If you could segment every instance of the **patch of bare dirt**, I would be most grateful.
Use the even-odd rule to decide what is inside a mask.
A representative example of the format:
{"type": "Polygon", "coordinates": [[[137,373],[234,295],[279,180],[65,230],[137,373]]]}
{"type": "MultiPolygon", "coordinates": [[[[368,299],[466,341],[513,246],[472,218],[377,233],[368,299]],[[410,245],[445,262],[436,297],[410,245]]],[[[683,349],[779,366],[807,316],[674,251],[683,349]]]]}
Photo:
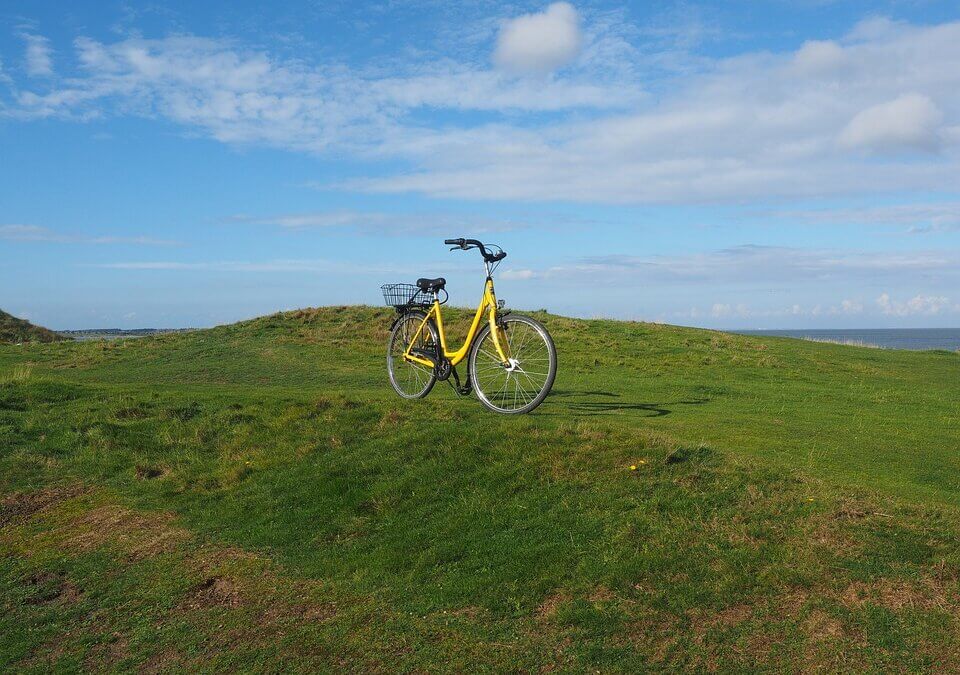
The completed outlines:
{"type": "Polygon", "coordinates": [[[470,619],[471,620],[476,620],[485,611],[481,608],[476,606],[464,606],[466,607],[459,608],[455,610],[447,611],[446,614],[453,617],[470,619]]]}
{"type": "Polygon", "coordinates": [[[154,466],[144,466],[138,465],[135,470],[135,477],[139,480],[151,480],[161,478],[167,475],[170,471],[166,467],[154,466]]]}
{"type": "Polygon", "coordinates": [[[185,607],[191,609],[198,609],[214,607],[237,607],[243,603],[243,599],[235,583],[226,577],[213,576],[206,579],[192,589],[184,603],[185,607]]]}
{"type": "Polygon", "coordinates": [[[398,426],[403,422],[404,417],[398,410],[390,410],[382,416],[377,425],[378,429],[390,428],[398,426]]]}
{"type": "Polygon", "coordinates": [[[615,594],[610,589],[603,585],[599,585],[593,589],[587,598],[589,602],[594,603],[606,602],[615,599],[615,594]]]}
{"type": "Polygon", "coordinates": [[[751,634],[747,637],[744,652],[754,663],[769,663],[771,655],[775,647],[783,642],[783,635],[767,630],[760,630],[751,634]]]}
{"type": "Polygon", "coordinates": [[[831,641],[835,641],[846,636],[843,626],[839,620],[820,610],[814,609],[807,616],[802,624],[802,629],[809,639],[815,642],[831,641]]]}
{"type": "Polygon", "coordinates": [[[315,622],[324,622],[333,618],[337,615],[338,611],[337,607],[335,603],[323,603],[319,604],[312,604],[307,606],[301,615],[306,621],[315,622]]]}
{"type": "Polygon", "coordinates": [[[54,667],[67,652],[67,642],[61,636],[57,636],[53,639],[48,641],[16,664],[15,669],[10,668],[8,672],[54,672],[54,667]]]}
{"type": "Polygon", "coordinates": [[[714,612],[695,611],[687,612],[691,620],[691,625],[694,635],[694,640],[699,643],[703,642],[707,633],[716,630],[728,630],[749,619],[753,614],[753,607],[745,603],[738,603],[714,612]]]}
{"type": "Polygon", "coordinates": [[[131,560],[139,560],[176,549],[178,545],[190,539],[191,533],[172,524],[174,516],[167,514],[137,512],[117,505],[107,505],[90,510],[77,517],[66,529],[71,533],[65,541],[66,547],[83,551],[89,551],[108,545],[125,550],[131,560]]]}
{"type": "Polygon", "coordinates": [[[836,554],[847,555],[858,550],[861,546],[851,533],[845,530],[838,520],[828,520],[820,523],[810,535],[811,542],[836,554]]]}
{"type": "Polygon", "coordinates": [[[87,653],[84,658],[85,669],[89,672],[102,672],[111,670],[117,664],[129,656],[129,642],[121,633],[114,633],[109,641],[94,645],[87,653]]]}
{"type": "Polygon", "coordinates": [[[37,605],[44,605],[56,602],[67,604],[75,603],[79,598],[81,594],[75,584],[60,573],[50,572],[34,572],[24,580],[24,584],[30,589],[31,593],[26,600],[26,604],[37,605]]]}
{"type": "Polygon", "coordinates": [[[793,587],[778,596],[773,604],[777,615],[781,617],[786,618],[797,616],[806,605],[810,599],[810,591],[802,587],[793,587]]]}
{"type": "Polygon", "coordinates": [[[682,636],[679,619],[671,614],[653,614],[629,623],[623,641],[640,649],[647,653],[651,662],[657,664],[662,664],[669,660],[671,655],[681,642],[682,636]]]}
{"type": "Polygon", "coordinates": [[[570,594],[566,591],[558,591],[546,597],[535,610],[535,618],[539,621],[551,621],[556,615],[559,607],[568,602],[571,598],[570,594]]]}
{"type": "Polygon", "coordinates": [[[79,484],[74,486],[55,488],[47,488],[32,492],[18,492],[5,496],[0,501],[0,527],[4,527],[15,522],[23,522],[35,514],[68,499],[78,496],[88,490],[79,484]]]}
{"type": "Polygon", "coordinates": [[[960,601],[960,591],[956,583],[936,577],[927,577],[920,580],[892,579],[882,578],[869,583],[854,582],[841,591],[839,599],[841,603],[850,608],[858,608],[866,604],[874,604],[893,611],[899,611],[904,609],[937,610],[954,613],[960,601]]]}
{"type": "Polygon", "coordinates": [[[570,653],[570,648],[573,642],[571,636],[564,636],[553,646],[553,662],[543,665],[540,669],[539,673],[569,672],[575,660],[574,655],[570,653]]]}
{"type": "Polygon", "coordinates": [[[846,626],[835,617],[819,609],[813,609],[805,618],[800,627],[806,638],[803,654],[805,669],[809,672],[837,672],[844,671],[861,672],[867,670],[858,651],[848,648],[851,646],[862,648],[866,643],[864,636],[858,631],[846,626]]]}
{"type": "Polygon", "coordinates": [[[159,651],[153,655],[137,668],[137,672],[143,675],[152,675],[177,671],[183,668],[184,664],[184,658],[174,649],[169,647],[159,651]]]}

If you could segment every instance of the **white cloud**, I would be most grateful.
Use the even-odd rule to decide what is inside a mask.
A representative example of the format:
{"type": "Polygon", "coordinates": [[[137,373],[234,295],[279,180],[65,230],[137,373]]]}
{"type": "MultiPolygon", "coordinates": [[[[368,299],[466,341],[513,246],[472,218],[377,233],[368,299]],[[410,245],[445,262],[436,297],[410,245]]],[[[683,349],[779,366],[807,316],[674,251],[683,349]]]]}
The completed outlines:
{"type": "Polygon", "coordinates": [[[411,273],[412,268],[390,264],[376,265],[365,265],[332,259],[271,259],[262,261],[201,261],[195,262],[173,261],[126,261],[91,265],[103,269],[153,271],[199,271],[229,273],[278,273],[355,274],[411,273]]]}
{"type": "Polygon", "coordinates": [[[864,308],[862,302],[846,299],[841,302],[840,308],[835,313],[850,315],[862,313],[864,308]]]}
{"type": "Polygon", "coordinates": [[[450,237],[458,236],[465,232],[476,234],[514,230],[529,225],[528,221],[521,219],[498,219],[449,213],[395,213],[343,210],[331,211],[255,216],[240,214],[223,219],[223,223],[274,226],[290,230],[321,228],[349,228],[380,235],[394,236],[435,234],[450,237]]]}
{"type": "Polygon", "coordinates": [[[882,293],[875,302],[883,314],[897,316],[912,316],[916,315],[931,316],[949,312],[960,312],[960,305],[953,305],[946,296],[917,295],[905,301],[899,301],[892,299],[888,293],[882,293]]]}
{"type": "Polygon", "coordinates": [[[743,318],[752,315],[749,309],[745,304],[741,303],[734,306],[728,303],[716,303],[711,307],[710,315],[715,318],[723,318],[738,317],[743,318]]]}
{"type": "Polygon", "coordinates": [[[0,225],[0,239],[19,241],[27,241],[46,240],[52,234],[47,230],[38,226],[18,224],[9,224],[5,225],[0,225]]]}
{"type": "Polygon", "coordinates": [[[784,306],[757,307],[748,305],[744,303],[716,302],[707,310],[694,306],[687,310],[673,312],[674,317],[686,319],[697,319],[709,316],[715,319],[728,319],[732,318],[749,319],[766,319],[800,317],[810,317],[818,319],[825,317],[846,317],[864,314],[864,306],[861,302],[853,300],[844,300],[837,304],[829,304],[818,303],[811,305],[803,305],[796,303],[784,306]]]}
{"type": "Polygon", "coordinates": [[[493,59],[498,66],[515,72],[526,73],[548,73],[571,62],[580,52],[583,42],[578,13],[569,2],[557,2],[550,5],[544,12],[524,15],[503,23],[499,33],[493,59]]]}
{"type": "Polygon", "coordinates": [[[848,56],[846,51],[836,41],[825,41],[814,40],[805,42],[794,56],[794,65],[801,73],[814,75],[825,74],[834,74],[847,63],[848,56]]]}
{"type": "Polygon", "coordinates": [[[27,242],[40,242],[66,244],[119,244],[149,246],[179,246],[180,242],[141,236],[96,236],[63,234],[41,226],[20,224],[0,225],[0,240],[27,242]]]}
{"type": "MultiPolygon", "coordinates": [[[[820,283],[832,285],[877,280],[927,279],[939,285],[960,282],[960,250],[943,250],[896,252],[882,252],[745,245],[697,254],[646,256],[612,255],[588,257],[541,270],[533,270],[535,278],[548,279],[552,282],[577,285],[589,280],[594,283],[630,286],[668,285],[674,287],[686,284],[698,286],[705,283],[772,287],[795,286],[799,283],[820,283]]],[[[852,311],[856,305],[850,304],[846,310],[852,311]]]]}
{"type": "Polygon", "coordinates": [[[842,131],[840,141],[845,147],[884,151],[908,149],[924,151],[934,151],[938,149],[940,141],[938,133],[943,114],[929,97],[915,93],[901,96],[891,101],[872,106],[858,113],[842,131]]]}
{"type": "Polygon", "coordinates": [[[16,89],[16,110],[0,110],[0,115],[86,117],[110,114],[162,117],[229,144],[260,144],[302,152],[372,161],[396,160],[396,170],[331,186],[365,191],[416,192],[443,198],[580,201],[612,203],[685,203],[886,194],[912,190],[953,192],[960,168],[960,22],[920,26],[872,20],[832,43],[807,43],[796,51],[777,54],[759,52],[718,59],[689,59],[664,67],[664,55],[642,52],[612,20],[591,14],[584,27],[584,51],[559,74],[530,79],[442,59],[400,63],[391,74],[274,57],[227,41],[184,36],[155,40],[130,39],[108,44],[80,38],[76,45],[82,73],[43,90],[16,89]],[[656,72],[658,97],[643,96],[644,76],[656,72]],[[930,157],[883,152],[903,148],[939,151],[930,157]],[[481,114],[457,115],[467,109],[481,114]]]}
{"type": "Polygon", "coordinates": [[[904,227],[907,232],[914,234],[945,232],[960,230],[960,202],[942,202],[938,203],[923,203],[854,208],[831,208],[823,209],[758,211],[749,215],[766,219],[773,218],[789,221],[815,223],[871,225],[895,225],[904,227]]]}
{"type": "Polygon", "coordinates": [[[47,77],[53,74],[52,52],[49,46],[49,41],[42,36],[29,34],[23,34],[23,38],[26,44],[25,61],[26,70],[29,75],[37,77],[47,77]]]}
{"type": "Polygon", "coordinates": [[[509,269],[502,272],[500,276],[506,280],[528,280],[536,277],[537,273],[532,270],[526,269],[509,269]]]}
{"type": "Polygon", "coordinates": [[[658,103],[644,105],[631,114],[599,115],[590,120],[560,123],[537,129],[498,126],[485,128],[485,134],[449,131],[432,139],[429,155],[416,156],[420,171],[348,183],[350,187],[385,192],[418,192],[438,197],[549,200],[625,203],[677,203],[848,196],[919,190],[956,191],[960,162],[957,144],[944,130],[960,123],[960,69],[946,65],[960,62],[960,26],[960,22],[927,27],[899,26],[894,30],[858,30],[830,47],[806,45],[797,52],[779,55],[749,54],[703,63],[700,70],[669,83],[658,103]],[[864,156],[862,150],[904,149],[939,149],[938,157],[864,156]],[[888,121],[891,100],[893,113],[904,113],[905,121],[888,121]],[[881,107],[852,123],[865,108],[881,107]],[[847,146],[836,143],[846,127],[847,146]],[[937,110],[943,119],[943,129],[938,130],[937,110]]]}
{"type": "Polygon", "coordinates": [[[409,156],[428,151],[433,133],[420,124],[405,126],[406,117],[426,109],[541,112],[583,108],[613,109],[639,100],[639,87],[622,83],[614,85],[584,73],[576,78],[522,80],[493,70],[481,70],[446,61],[411,65],[385,77],[381,70],[365,72],[332,65],[308,66],[301,60],[279,61],[264,53],[240,48],[229,41],[182,36],[156,40],[128,39],[110,45],[80,37],[74,44],[84,74],[44,93],[27,90],[17,91],[18,109],[10,114],[25,118],[58,116],[84,119],[109,112],[167,117],[191,129],[198,129],[225,143],[268,145],[303,152],[347,151],[369,158],[386,155],[409,156]]]}
{"type": "MultiPolygon", "coordinates": [[[[864,314],[864,305],[860,301],[844,300],[838,305],[821,305],[805,306],[795,303],[785,307],[756,308],[742,303],[735,304],[726,302],[715,302],[707,313],[696,307],[684,312],[676,312],[675,316],[685,318],[696,318],[708,315],[715,319],[744,318],[753,318],[850,316],[864,314]]],[[[960,305],[954,304],[945,296],[917,295],[905,301],[892,300],[888,293],[882,293],[874,303],[881,315],[901,317],[916,316],[933,316],[950,313],[960,313],[960,305]]]]}

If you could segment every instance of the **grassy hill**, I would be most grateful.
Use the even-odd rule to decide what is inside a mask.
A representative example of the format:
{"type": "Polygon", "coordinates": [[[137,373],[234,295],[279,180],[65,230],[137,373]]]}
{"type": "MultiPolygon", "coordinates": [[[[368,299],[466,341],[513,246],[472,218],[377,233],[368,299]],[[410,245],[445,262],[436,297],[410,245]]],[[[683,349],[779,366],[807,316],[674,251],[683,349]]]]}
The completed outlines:
{"type": "MultiPolygon", "coordinates": [[[[517,418],[495,416],[440,384],[424,402],[402,402],[388,386],[382,357],[392,311],[352,307],[290,312],[205,331],[120,341],[0,346],[0,665],[20,670],[58,668],[355,671],[754,669],[759,661],[769,670],[955,670],[960,668],[960,354],[875,350],[638,323],[575,320],[538,314],[556,339],[561,365],[554,392],[534,414],[517,418]]],[[[449,330],[462,335],[464,315],[449,330]]]]}
{"type": "Polygon", "coordinates": [[[20,319],[0,310],[0,343],[43,342],[63,341],[65,338],[50,330],[42,327],[36,326],[25,320],[20,319]]]}

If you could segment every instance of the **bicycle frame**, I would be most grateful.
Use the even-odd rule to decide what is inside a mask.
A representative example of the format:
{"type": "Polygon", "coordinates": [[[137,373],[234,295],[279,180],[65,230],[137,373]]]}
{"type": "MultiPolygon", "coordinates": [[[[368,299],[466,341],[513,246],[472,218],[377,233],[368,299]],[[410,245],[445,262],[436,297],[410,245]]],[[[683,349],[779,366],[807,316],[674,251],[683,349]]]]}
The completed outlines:
{"type": "Polygon", "coordinates": [[[435,322],[439,336],[441,350],[444,357],[449,360],[451,366],[455,366],[465,359],[476,336],[485,312],[487,314],[491,332],[498,355],[504,364],[508,363],[509,359],[501,342],[497,322],[497,312],[498,308],[492,278],[488,276],[485,283],[484,292],[477,309],[464,343],[458,350],[452,352],[448,350],[442,318],[441,305],[436,293],[432,306],[414,334],[402,357],[406,360],[414,362],[433,368],[435,364],[431,361],[418,355],[411,353],[427,323],[433,318],[435,322]]]}

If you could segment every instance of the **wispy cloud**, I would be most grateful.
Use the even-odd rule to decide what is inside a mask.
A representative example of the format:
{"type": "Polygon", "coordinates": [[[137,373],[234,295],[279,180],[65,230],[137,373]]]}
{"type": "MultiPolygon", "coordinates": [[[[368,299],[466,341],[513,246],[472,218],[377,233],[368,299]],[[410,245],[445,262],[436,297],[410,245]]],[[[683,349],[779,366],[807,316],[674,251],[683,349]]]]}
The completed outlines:
{"type": "Polygon", "coordinates": [[[765,284],[778,286],[803,282],[847,283],[865,279],[875,280],[899,277],[941,283],[948,279],[960,279],[960,250],[945,250],[902,252],[881,252],[745,245],[698,254],[667,256],[644,256],[612,255],[581,258],[570,263],[539,270],[518,270],[510,273],[514,279],[549,279],[555,282],[580,284],[586,279],[605,284],[625,283],[642,285],[711,284],[765,284]]]}
{"type": "Polygon", "coordinates": [[[43,93],[27,90],[18,93],[19,115],[80,117],[101,111],[159,114],[229,143],[258,143],[313,153],[334,147],[361,151],[415,133],[415,127],[405,127],[400,123],[410,112],[427,107],[455,110],[544,112],[581,108],[615,108],[637,99],[637,87],[612,86],[593,78],[539,79],[519,78],[502,72],[446,61],[419,63],[390,74],[350,70],[335,64],[308,66],[299,60],[282,61],[260,51],[242,49],[229,41],[184,36],[155,40],[130,39],[111,44],[80,37],[74,44],[83,74],[43,93]]]}
{"type": "Polygon", "coordinates": [[[25,69],[30,76],[37,77],[47,77],[53,74],[53,68],[52,51],[49,45],[49,41],[45,37],[38,35],[24,33],[22,37],[26,45],[25,54],[25,69]]]}
{"type": "Polygon", "coordinates": [[[410,273],[411,267],[389,264],[356,264],[336,259],[270,259],[261,261],[125,261],[90,265],[94,267],[104,269],[152,271],[192,271],[234,273],[242,273],[347,274],[355,275],[393,273],[410,273]]]}
{"type": "MultiPolygon", "coordinates": [[[[11,77],[4,71],[4,63],[2,59],[0,59],[0,83],[5,84],[11,84],[13,81],[11,77]]],[[[2,100],[0,103],[0,110],[2,110],[3,106],[2,100]]]]}
{"type": "Polygon", "coordinates": [[[908,233],[921,234],[956,231],[960,230],[960,202],[945,202],[941,203],[923,203],[857,208],[793,209],[758,211],[750,215],[760,218],[773,218],[793,222],[818,223],[846,225],[889,225],[902,226],[908,233]]]}
{"type": "Polygon", "coordinates": [[[528,78],[481,65],[430,56],[398,63],[392,72],[281,58],[227,41],[180,35],[158,40],[129,39],[108,43],[81,37],[74,46],[81,74],[43,87],[20,87],[9,115],[83,117],[108,114],[160,116],[229,144],[264,144],[310,154],[345,153],[362,160],[401,159],[403,170],[343,182],[341,188],[389,193],[412,192],[447,198],[579,201],[613,203],[679,203],[883,194],[915,189],[955,191],[960,170],[960,69],[943,66],[960,61],[960,22],[923,26],[876,20],[856,26],[839,41],[810,41],[795,51],[777,54],[760,52],[692,61],[676,72],[658,67],[658,56],[636,48],[627,33],[597,13],[583,16],[583,47],[560,74],[528,78]],[[659,98],[644,96],[645,73],[657,71],[659,98]],[[442,114],[465,111],[483,113],[449,120],[442,114]]]}
{"type": "Polygon", "coordinates": [[[927,317],[960,314],[960,303],[954,303],[948,297],[919,294],[904,300],[893,299],[889,293],[884,293],[868,306],[857,300],[844,300],[838,303],[796,304],[778,307],[758,307],[743,303],[718,302],[706,308],[696,307],[671,313],[675,319],[700,321],[707,320],[718,320],[727,323],[738,320],[805,318],[814,319],[853,317],[870,313],[872,308],[875,314],[890,317],[927,317]]]}
{"type": "Polygon", "coordinates": [[[413,234],[428,235],[458,236],[462,232],[469,232],[478,234],[509,231],[526,226],[531,222],[522,218],[512,219],[502,219],[447,213],[394,213],[347,210],[327,211],[256,216],[240,214],[221,219],[224,224],[246,224],[278,227],[290,230],[321,228],[347,228],[365,233],[389,236],[401,236],[413,234]]]}
{"type": "Polygon", "coordinates": [[[960,313],[960,304],[954,304],[948,297],[920,294],[905,300],[898,300],[891,298],[890,294],[884,293],[877,298],[876,303],[882,313],[886,315],[902,317],[911,316],[933,316],[950,313],[960,313]]]}
{"type": "Polygon", "coordinates": [[[107,244],[149,246],[177,246],[182,244],[178,241],[161,239],[143,236],[98,236],[67,234],[58,232],[41,226],[20,224],[0,225],[0,240],[24,242],[41,242],[63,244],[107,244]]]}
{"type": "Polygon", "coordinates": [[[587,121],[548,125],[532,133],[526,128],[503,127],[447,132],[429,144],[430,154],[419,157],[422,171],[346,183],[354,188],[390,192],[420,192],[438,197],[571,200],[626,203],[682,203],[782,197],[799,198],[900,192],[913,189],[954,191],[960,166],[957,141],[952,131],[960,120],[960,71],[944,69],[941,64],[960,60],[960,22],[929,27],[897,26],[879,34],[854,31],[842,41],[807,45],[792,54],[751,54],[704,63],[699,73],[674,83],[657,105],[642,105],[635,113],[597,116],[587,121]]]}

